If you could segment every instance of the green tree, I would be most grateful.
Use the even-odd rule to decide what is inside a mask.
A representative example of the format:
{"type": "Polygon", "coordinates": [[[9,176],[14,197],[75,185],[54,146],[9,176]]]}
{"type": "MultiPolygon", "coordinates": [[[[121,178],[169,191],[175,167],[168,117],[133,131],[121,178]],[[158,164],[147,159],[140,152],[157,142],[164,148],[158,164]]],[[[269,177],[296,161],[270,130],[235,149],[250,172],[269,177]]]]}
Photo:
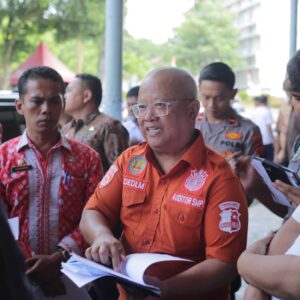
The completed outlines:
{"type": "Polygon", "coordinates": [[[46,41],[51,50],[61,58],[70,68],[79,72],[84,71],[94,73],[98,73],[100,57],[103,52],[105,5],[105,0],[6,0],[0,0],[0,76],[2,88],[8,88],[9,73],[28,57],[28,56],[42,40],[46,41]],[[89,64],[83,65],[87,60],[89,64]]]}
{"type": "Polygon", "coordinates": [[[146,39],[135,39],[126,32],[125,31],[123,41],[123,78],[127,80],[130,84],[140,80],[152,69],[158,67],[166,66],[171,64],[171,53],[170,49],[167,44],[159,45],[155,44],[151,41],[146,39]]]}
{"type": "Polygon", "coordinates": [[[76,72],[81,72],[87,69],[94,69],[93,73],[97,72],[100,64],[101,56],[103,55],[104,35],[105,13],[105,0],[52,0],[50,6],[48,19],[52,26],[56,31],[55,36],[57,41],[63,45],[72,55],[76,60],[75,68],[76,72]],[[84,61],[88,61],[90,66],[92,64],[93,68],[86,67],[84,61]],[[89,54],[92,53],[93,57],[89,54]]]}
{"type": "Polygon", "coordinates": [[[0,3],[0,61],[1,72],[0,70],[1,84],[2,88],[7,88],[9,76],[11,70],[10,68],[12,60],[17,60],[21,50],[30,49],[32,45],[32,37],[37,38],[45,28],[44,17],[45,12],[48,8],[49,2],[48,0],[42,0],[38,1],[34,0],[2,0],[0,3]]]}
{"type": "Polygon", "coordinates": [[[183,23],[175,31],[175,37],[170,41],[176,61],[178,67],[183,67],[191,71],[192,73],[197,74],[202,67],[211,62],[216,61],[223,61],[227,63],[233,68],[242,62],[238,50],[238,31],[233,26],[234,15],[227,10],[224,9],[219,0],[212,1],[208,0],[197,0],[192,8],[188,11],[185,14],[183,23]]]}

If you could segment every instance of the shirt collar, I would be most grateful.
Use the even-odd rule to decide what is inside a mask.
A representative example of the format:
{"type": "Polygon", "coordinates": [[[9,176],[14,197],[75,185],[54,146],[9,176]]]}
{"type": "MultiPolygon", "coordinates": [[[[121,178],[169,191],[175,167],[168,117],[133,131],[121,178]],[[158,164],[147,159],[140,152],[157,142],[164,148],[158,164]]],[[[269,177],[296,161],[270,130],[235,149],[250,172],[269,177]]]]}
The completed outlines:
{"type": "MultiPolygon", "coordinates": [[[[16,148],[18,153],[21,149],[22,149],[28,146],[32,143],[29,138],[28,139],[26,128],[25,130],[21,136],[16,148]]],[[[60,132],[60,138],[58,142],[52,147],[55,148],[61,148],[59,147],[65,148],[70,151],[71,151],[71,146],[69,142],[66,137],[64,137],[60,132]]]]}
{"type": "Polygon", "coordinates": [[[202,136],[201,132],[197,129],[195,129],[195,134],[197,137],[193,143],[189,148],[183,155],[181,161],[185,161],[194,167],[194,168],[199,169],[201,168],[206,160],[207,156],[207,148],[204,142],[203,136],[202,136]]]}
{"type": "MultiPolygon", "coordinates": [[[[233,126],[240,125],[240,122],[239,117],[235,110],[231,107],[230,107],[226,117],[221,121],[223,122],[217,123],[223,125],[228,125],[233,126]]],[[[209,123],[207,117],[204,111],[204,117],[206,120],[209,125],[209,123]]],[[[203,116],[202,115],[202,119],[200,115],[200,122],[203,118],[203,116]]]]}
{"type": "Polygon", "coordinates": [[[73,119],[71,122],[71,126],[74,127],[80,128],[84,125],[88,125],[101,113],[98,111],[94,111],[85,116],[85,118],[79,119],[73,119]]]}
{"type": "MultiPolygon", "coordinates": [[[[200,169],[203,165],[206,160],[207,156],[207,148],[205,145],[203,137],[201,133],[198,129],[195,129],[196,140],[195,138],[195,140],[189,148],[183,155],[180,161],[184,161],[193,166],[193,168],[200,169]]],[[[145,155],[148,161],[154,162],[153,154],[148,144],[147,143],[144,152],[145,150],[145,155]]]]}

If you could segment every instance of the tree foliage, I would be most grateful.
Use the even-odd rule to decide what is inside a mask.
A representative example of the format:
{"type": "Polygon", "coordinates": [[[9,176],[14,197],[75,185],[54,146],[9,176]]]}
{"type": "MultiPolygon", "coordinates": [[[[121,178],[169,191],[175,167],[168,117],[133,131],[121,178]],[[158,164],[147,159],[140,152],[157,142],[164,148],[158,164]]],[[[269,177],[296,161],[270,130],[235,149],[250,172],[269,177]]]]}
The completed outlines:
{"type": "Polygon", "coordinates": [[[93,60],[86,59],[89,63],[93,63],[94,68],[88,67],[94,73],[98,73],[99,57],[103,46],[105,6],[105,0],[4,0],[0,0],[0,7],[0,77],[3,88],[7,88],[9,75],[12,70],[27,57],[44,38],[51,40],[56,52],[62,60],[67,57],[72,66],[74,71],[84,71],[84,59],[93,53],[93,60]]]}
{"type": "Polygon", "coordinates": [[[44,29],[46,24],[44,22],[44,14],[48,7],[49,1],[45,0],[38,1],[34,0],[2,0],[0,3],[0,62],[1,70],[0,75],[2,78],[2,86],[7,86],[11,62],[13,58],[16,59],[21,50],[30,48],[32,40],[30,37],[37,37],[44,29]]]}
{"type": "Polygon", "coordinates": [[[204,66],[209,63],[215,61],[224,61],[233,67],[242,62],[238,52],[238,31],[233,26],[234,15],[223,8],[219,0],[212,1],[208,0],[197,0],[192,8],[185,13],[184,20],[180,27],[175,30],[175,37],[170,41],[176,58],[177,66],[186,68],[195,74],[204,66]]]}
{"type": "Polygon", "coordinates": [[[150,70],[157,67],[168,66],[171,64],[171,53],[168,44],[159,45],[155,44],[151,41],[146,39],[135,39],[126,32],[124,33],[123,60],[123,76],[129,83],[129,85],[135,84],[136,82],[141,80],[150,70]]]}
{"type": "MultiPolygon", "coordinates": [[[[75,72],[87,72],[100,75],[100,65],[103,60],[104,50],[105,0],[0,0],[0,77],[3,87],[7,85],[9,73],[28,57],[41,41],[45,42],[50,49],[71,69],[75,72]]],[[[178,67],[182,67],[196,74],[206,64],[216,60],[222,60],[228,63],[233,67],[241,62],[237,51],[238,45],[237,32],[232,25],[233,15],[223,9],[219,0],[212,1],[208,0],[196,0],[193,8],[186,13],[184,21],[175,31],[175,36],[166,43],[161,45],[157,45],[146,39],[134,39],[124,30],[123,43],[123,77],[130,84],[137,84],[153,67],[170,66],[175,59],[178,67]]]]}
{"type": "Polygon", "coordinates": [[[83,40],[92,38],[93,39],[98,39],[103,36],[104,31],[105,9],[105,0],[52,0],[50,3],[48,20],[56,30],[56,37],[59,42],[69,39],[78,39],[83,40]]]}

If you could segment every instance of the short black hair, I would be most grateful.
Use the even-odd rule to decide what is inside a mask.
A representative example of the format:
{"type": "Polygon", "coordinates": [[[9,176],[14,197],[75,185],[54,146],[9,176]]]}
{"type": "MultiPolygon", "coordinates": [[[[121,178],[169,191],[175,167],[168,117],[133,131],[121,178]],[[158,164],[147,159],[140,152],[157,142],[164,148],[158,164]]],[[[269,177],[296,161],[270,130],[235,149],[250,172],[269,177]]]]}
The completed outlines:
{"type": "Polygon", "coordinates": [[[96,106],[99,107],[101,103],[102,99],[102,87],[101,80],[97,77],[91,74],[83,73],[79,73],[81,74],[77,74],[75,77],[80,79],[85,89],[89,89],[91,91],[93,100],[96,106]]]}
{"type": "Polygon", "coordinates": [[[199,84],[200,84],[202,80],[208,80],[221,82],[225,84],[228,88],[233,89],[233,88],[235,84],[235,75],[232,70],[227,64],[220,62],[215,62],[210,64],[209,64],[203,68],[200,72],[199,80],[199,84]]]}
{"type": "Polygon", "coordinates": [[[294,56],[289,60],[287,67],[287,72],[288,78],[290,82],[290,90],[295,92],[299,92],[300,90],[300,50],[298,50],[294,56]]]}
{"type": "Polygon", "coordinates": [[[25,70],[21,76],[18,81],[18,90],[20,98],[26,93],[26,86],[29,80],[44,79],[49,79],[58,84],[62,94],[64,94],[65,86],[64,82],[61,76],[57,71],[52,68],[45,66],[40,66],[36,67],[33,67],[26,70],[25,70]]]}
{"type": "Polygon", "coordinates": [[[261,103],[266,104],[268,103],[268,96],[264,95],[262,95],[254,97],[254,100],[261,103]]]}
{"type": "Polygon", "coordinates": [[[126,95],[126,98],[131,97],[138,97],[138,93],[139,93],[140,86],[135,86],[131,88],[130,88],[126,95]]]}

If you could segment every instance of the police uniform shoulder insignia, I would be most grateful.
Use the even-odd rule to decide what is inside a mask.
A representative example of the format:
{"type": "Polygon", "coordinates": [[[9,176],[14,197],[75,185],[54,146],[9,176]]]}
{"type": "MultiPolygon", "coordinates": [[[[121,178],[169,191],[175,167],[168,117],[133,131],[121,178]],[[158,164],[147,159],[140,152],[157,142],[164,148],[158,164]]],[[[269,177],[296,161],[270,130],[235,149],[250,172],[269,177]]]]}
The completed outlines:
{"type": "Polygon", "coordinates": [[[104,177],[102,179],[100,183],[100,186],[103,187],[107,186],[111,181],[115,175],[118,171],[118,170],[117,166],[113,165],[112,165],[106,173],[104,177]]]}
{"type": "Polygon", "coordinates": [[[239,218],[241,214],[239,212],[240,204],[237,202],[232,201],[228,201],[220,204],[219,205],[221,212],[220,214],[221,218],[219,225],[219,229],[222,231],[226,232],[231,233],[239,231],[241,227],[240,218],[239,218]]]}
{"type": "Polygon", "coordinates": [[[137,157],[133,157],[129,162],[128,168],[131,174],[137,175],[142,173],[145,169],[147,164],[146,158],[143,156],[135,156],[137,157]]]}
{"type": "Polygon", "coordinates": [[[227,138],[233,140],[241,140],[243,137],[243,133],[235,132],[227,132],[223,135],[227,138]]]}

